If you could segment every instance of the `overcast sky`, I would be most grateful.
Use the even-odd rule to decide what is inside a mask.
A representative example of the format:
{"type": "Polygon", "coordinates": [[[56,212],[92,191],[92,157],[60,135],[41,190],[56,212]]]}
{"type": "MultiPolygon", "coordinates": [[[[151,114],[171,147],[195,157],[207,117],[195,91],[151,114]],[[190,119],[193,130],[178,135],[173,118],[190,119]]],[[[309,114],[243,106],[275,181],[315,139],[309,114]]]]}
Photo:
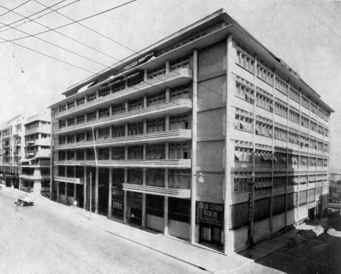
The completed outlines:
{"type": "MultiPolygon", "coordinates": [[[[252,0],[139,0],[129,5],[83,22],[86,25],[134,50],[138,50],[146,46],[218,9],[223,8],[262,43],[296,70],[312,87],[321,94],[322,98],[335,109],[331,124],[332,136],[332,151],[331,166],[338,168],[337,164],[341,159],[341,148],[338,144],[338,139],[341,134],[341,95],[339,91],[341,80],[341,16],[341,2],[324,0],[315,1],[295,0],[290,1],[252,0]]],[[[34,113],[62,98],[61,93],[70,85],[87,77],[90,73],[55,61],[28,51],[12,44],[1,41],[26,35],[16,30],[10,29],[5,31],[4,24],[8,24],[20,18],[18,14],[9,13],[1,16],[6,11],[5,7],[10,9],[24,2],[24,0],[0,0],[0,6],[0,95],[0,123],[22,112],[34,113]]],[[[18,43],[38,50],[94,72],[98,71],[133,52],[78,25],[73,25],[58,30],[86,44],[88,47],[82,46],[58,34],[51,32],[39,36],[88,58],[90,61],[46,44],[34,38],[18,41],[18,43]],[[88,48],[96,47],[101,53],[88,48]]],[[[75,20],[125,2],[127,0],[81,0],[59,11],[75,20]]],[[[41,18],[38,22],[53,27],[71,22],[62,16],[52,13],[41,18]]],[[[45,8],[43,6],[32,0],[15,11],[26,16],[45,8]]],[[[47,29],[31,22],[17,27],[26,32],[39,32],[47,29]]],[[[47,5],[53,5],[57,0],[38,0],[47,5]]],[[[73,2],[75,0],[67,0],[57,7],[73,2]]]]}

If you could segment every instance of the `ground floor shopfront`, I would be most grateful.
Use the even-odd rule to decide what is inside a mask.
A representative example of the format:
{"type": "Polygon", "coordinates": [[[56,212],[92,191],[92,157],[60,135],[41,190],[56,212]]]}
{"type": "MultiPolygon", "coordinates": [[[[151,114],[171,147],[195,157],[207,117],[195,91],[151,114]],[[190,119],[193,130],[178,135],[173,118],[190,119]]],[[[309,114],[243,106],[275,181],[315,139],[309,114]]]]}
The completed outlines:
{"type": "MultiPolygon", "coordinates": [[[[144,169],[142,177],[149,178],[147,183],[138,176],[139,170],[135,169],[131,172],[126,168],[64,167],[56,171],[58,176],[56,176],[51,189],[53,199],[66,204],[73,204],[96,213],[104,215],[131,225],[159,232],[168,235],[191,241],[191,212],[196,211],[195,239],[192,241],[221,250],[223,246],[223,204],[208,203],[197,201],[195,211],[191,207],[191,199],[189,189],[172,189],[155,183],[158,179],[153,180],[144,169]]],[[[176,187],[182,187],[179,182],[176,187]]]]}

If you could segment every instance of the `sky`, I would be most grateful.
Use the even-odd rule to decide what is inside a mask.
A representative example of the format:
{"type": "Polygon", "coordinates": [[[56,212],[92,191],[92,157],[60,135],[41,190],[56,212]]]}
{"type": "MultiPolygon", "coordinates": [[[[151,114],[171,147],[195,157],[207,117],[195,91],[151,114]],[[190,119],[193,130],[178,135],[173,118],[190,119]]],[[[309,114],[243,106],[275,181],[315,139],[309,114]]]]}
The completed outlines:
{"type": "MultiPolygon", "coordinates": [[[[341,136],[341,95],[339,91],[341,80],[341,1],[323,0],[314,1],[296,0],[138,0],[125,6],[82,22],[85,25],[102,34],[101,36],[77,24],[57,30],[86,45],[82,45],[51,31],[38,37],[70,50],[68,52],[32,37],[15,42],[21,45],[35,49],[85,69],[76,68],[37,54],[5,41],[26,35],[25,33],[34,33],[47,30],[42,26],[29,21],[12,29],[5,25],[45,8],[39,2],[49,6],[61,0],[0,0],[0,124],[21,112],[30,114],[40,111],[63,98],[61,94],[69,86],[91,75],[91,72],[97,72],[140,49],[217,10],[223,8],[258,40],[300,74],[302,78],[320,94],[323,100],[335,110],[331,120],[331,153],[330,164],[331,168],[341,169],[341,142],[337,142],[341,136]],[[2,14],[24,2],[28,2],[11,13],[2,14]]],[[[68,4],[70,5],[58,11],[75,20],[85,17],[121,4],[129,0],[66,0],[53,8],[68,4]]],[[[69,20],[55,13],[51,13],[37,20],[50,28],[69,23],[69,20]]]]}

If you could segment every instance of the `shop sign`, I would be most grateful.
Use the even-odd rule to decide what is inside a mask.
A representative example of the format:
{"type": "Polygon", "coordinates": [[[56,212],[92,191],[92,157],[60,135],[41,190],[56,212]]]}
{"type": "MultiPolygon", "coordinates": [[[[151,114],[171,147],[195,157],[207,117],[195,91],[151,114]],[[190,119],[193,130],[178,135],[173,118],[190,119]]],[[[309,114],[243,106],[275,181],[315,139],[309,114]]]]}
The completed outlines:
{"type": "Polygon", "coordinates": [[[199,202],[198,205],[198,213],[199,223],[205,223],[209,224],[222,226],[223,224],[223,215],[224,209],[222,204],[209,203],[203,202],[199,202]]]}

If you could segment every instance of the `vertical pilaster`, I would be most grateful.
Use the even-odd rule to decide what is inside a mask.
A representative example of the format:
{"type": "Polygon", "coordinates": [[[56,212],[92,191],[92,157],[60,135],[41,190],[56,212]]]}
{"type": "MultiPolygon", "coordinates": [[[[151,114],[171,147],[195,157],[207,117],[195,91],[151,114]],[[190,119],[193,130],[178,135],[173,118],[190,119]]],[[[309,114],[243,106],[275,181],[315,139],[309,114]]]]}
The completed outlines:
{"type": "Polygon", "coordinates": [[[226,97],[225,114],[225,156],[224,154],[225,162],[225,169],[224,200],[224,252],[225,254],[229,253],[233,251],[232,238],[230,235],[231,219],[232,214],[231,213],[231,159],[233,159],[233,155],[231,152],[233,148],[231,144],[230,136],[232,128],[232,115],[230,114],[229,101],[229,93],[231,92],[233,85],[232,71],[233,59],[232,50],[233,52],[232,37],[231,35],[226,38],[226,92],[225,99],[226,97]]]}
{"type": "Polygon", "coordinates": [[[87,199],[87,176],[86,178],[87,174],[87,168],[85,165],[83,168],[83,208],[86,209],[87,199]]]}
{"type": "Polygon", "coordinates": [[[99,169],[96,165],[95,172],[95,213],[98,213],[98,195],[99,179],[99,169]]]}
{"type": "MultiPolygon", "coordinates": [[[[164,235],[168,235],[168,196],[165,196],[164,199],[164,231],[163,229],[164,235]]],[[[168,189],[168,168],[166,168],[165,171],[165,176],[164,180],[165,184],[165,188],[168,189]]]]}
{"type": "Polygon", "coordinates": [[[112,216],[112,189],[113,173],[113,169],[111,168],[109,168],[109,183],[108,200],[108,217],[111,218],[112,216]]]}
{"type": "MultiPolygon", "coordinates": [[[[142,227],[145,227],[146,225],[146,194],[144,193],[142,193],[142,227]]],[[[142,177],[142,183],[145,187],[146,183],[146,168],[143,168],[142,171],[143,172],[142,177]]]]}
{"type": "Polygon", "coordinates": [[[195,243],[196,219],[196,190],[197,174],[196,168],[197,168],[196,164],[197,160],[197,101],[198,79],[198,51],[194,49],[193,56],[193,83],[192,114],[192,121],[193,125],[192,130],[192,163],[191,186],[191,208],[190,231],[190,239],[191,243],[195,243]]]}
{"type": "Polygon", "coordinates": [[[56,183],[57,201],[60,202],[60,189],[59,182],[56,181],[55,183],[56,183]]]}
{"type": "MultiPolygon", "coordinates": [[[[124,202],[123,207],[123,222],[126,223],[127,223],[127,191],[125,190],[123,190],[123,204],[124,202]]],[[[127,168],[124,168],[124,183],[127,183],[128,179],[128,172],[127,168]]]]}

